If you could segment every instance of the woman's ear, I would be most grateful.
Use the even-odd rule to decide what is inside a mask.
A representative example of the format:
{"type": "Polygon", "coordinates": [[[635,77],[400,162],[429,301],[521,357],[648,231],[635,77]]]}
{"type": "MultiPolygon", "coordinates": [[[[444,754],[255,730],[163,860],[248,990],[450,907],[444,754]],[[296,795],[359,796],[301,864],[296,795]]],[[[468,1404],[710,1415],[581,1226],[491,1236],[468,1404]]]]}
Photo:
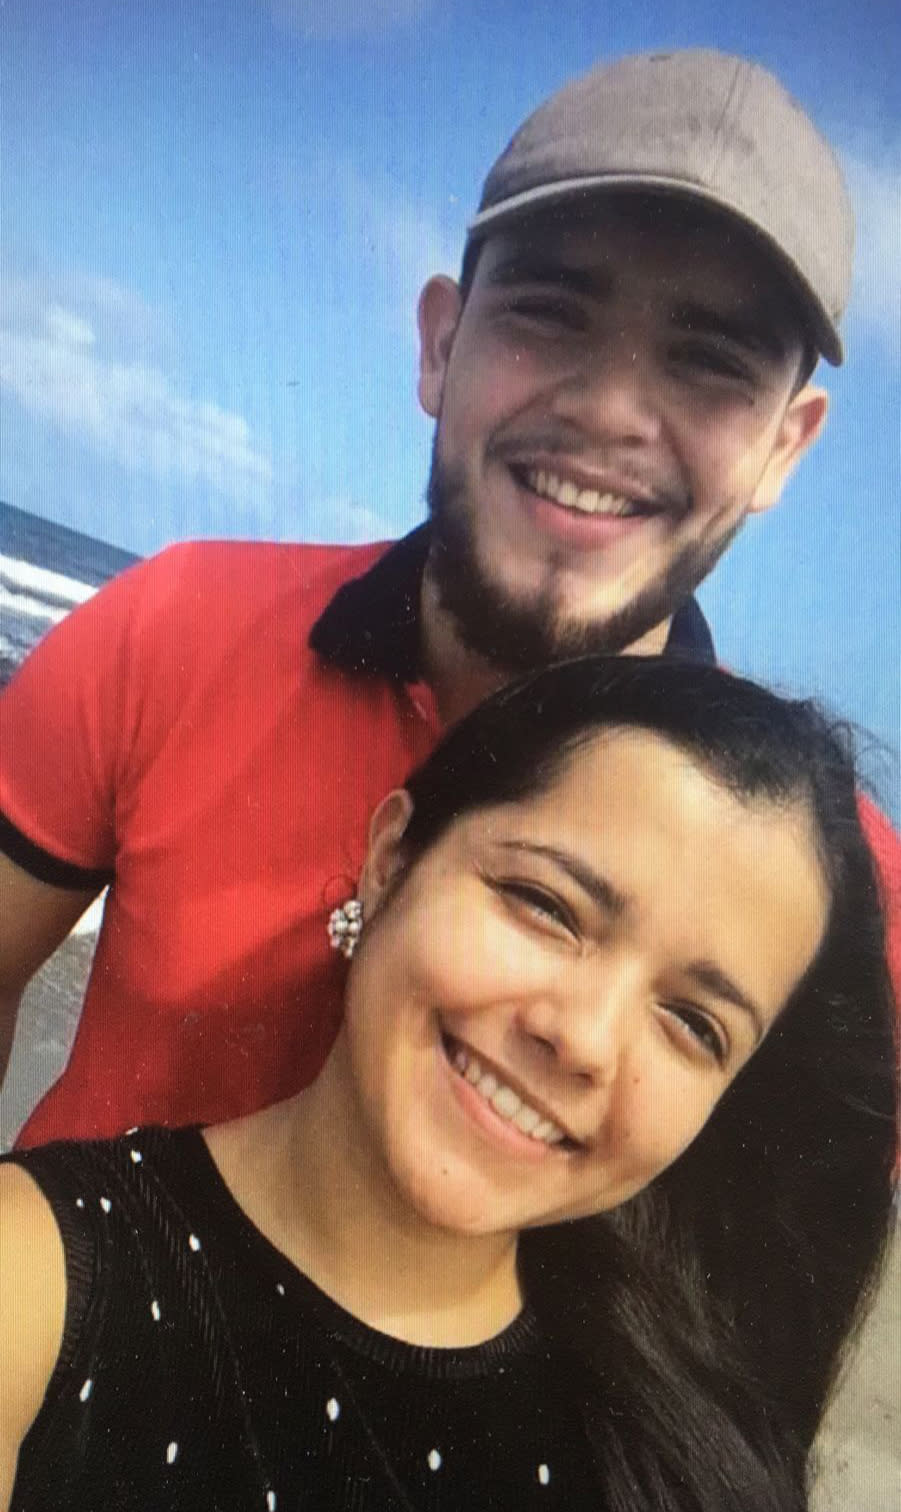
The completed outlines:
{"type": "Polygon", "coordinates": [[[380,802],[370,821],[367,856],[359,878],[357,894],[363,905],[364,919],[371,916],[378,908],[382,899],[404,867],[403,838],[413,810],[412,800],[406,789],[396,789],[380,802]]]}

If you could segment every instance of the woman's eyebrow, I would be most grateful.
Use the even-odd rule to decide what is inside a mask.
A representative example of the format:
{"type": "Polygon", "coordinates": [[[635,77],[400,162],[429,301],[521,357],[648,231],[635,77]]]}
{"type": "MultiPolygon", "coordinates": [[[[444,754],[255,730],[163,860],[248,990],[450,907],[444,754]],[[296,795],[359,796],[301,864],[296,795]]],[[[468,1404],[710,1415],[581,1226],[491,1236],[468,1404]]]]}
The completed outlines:
{"type": "Polygon", "coordinates": [[[691,963],[687,969],[686,974],[705,991],[731,1004],[749,1016],[755,1026],[755,1044],[761,1041],[764,1031],[764,1015],[755,1001],[735,983],[733,979],[714,962],[704,960],[691,963]]]}
{"type": "Polygon", "coordinates": [[[571,853],[552,846],[525,841],[501,841],[501,849],[525,852],[549,860],[566,872],[599,907],[612,917],[620,917],[628,909],[628,898],[607,880],[571,853]]]}

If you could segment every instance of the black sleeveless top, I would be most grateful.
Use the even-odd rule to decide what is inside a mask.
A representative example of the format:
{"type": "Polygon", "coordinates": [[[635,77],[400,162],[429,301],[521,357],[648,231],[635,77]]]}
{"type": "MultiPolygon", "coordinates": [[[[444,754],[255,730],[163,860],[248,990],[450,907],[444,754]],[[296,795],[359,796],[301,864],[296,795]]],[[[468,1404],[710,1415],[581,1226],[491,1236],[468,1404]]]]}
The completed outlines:
{"type": "Polygon", "coordinates": [[[67,1254],[68,1302],[63,1346],[44,1403],[22,1447],[10,1512],[363,1512],[578,1512],[603,1506],[572,1384],[579,1374],[547,1343],[528,1308],[501,1334],[477,1348],[437,1349],[407,1345],[367,1327],[334,1303],[260,1234],[230,1195],[199,1132],[148,1129],[110,1141],[53,1145],[11,1156],[33,1175],[53,1207],[67,1254]]]}

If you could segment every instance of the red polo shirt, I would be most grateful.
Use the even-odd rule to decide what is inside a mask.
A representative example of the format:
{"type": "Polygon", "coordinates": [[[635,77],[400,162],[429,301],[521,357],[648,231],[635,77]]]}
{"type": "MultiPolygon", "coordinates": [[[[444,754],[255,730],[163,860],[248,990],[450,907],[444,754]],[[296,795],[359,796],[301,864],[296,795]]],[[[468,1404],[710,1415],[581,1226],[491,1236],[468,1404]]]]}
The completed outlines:
{"type": "Polygon", "coordinates": [[[439,731],[428,689],[339,667],[309,649],[310,629],[343,582],[370,567],[385,547],[343,549],[271,545],[204,544],[175,547],[123,574],[50,633],[13,679],[0,702],[0,810],[27,846],[6,831],[4,847],[18,863],[48,881],[82,887],[113,879],[69,1066],[29,1119],[20,1143],[110,1134],[134,1123],[213,1121],[247,1112],[299,1089],[321,1066],[337,1022],[341,968],[326,941],[328,908],[351,892],[363,857],[368,820],[375,805],[430,749],[439,731]]]}
{"type": "MultiPolygon", "coordinates": [[[[20,1143],[113,1134],[133,1124],[214,1122],[250,1111],[295,1092],[319,1070],[337,1026],[344,961],[328,949],[325,923],[330,907],[351,893],[363,859],[369,817],[379,800],[427,754],[440,732],[430,690],[417,680],[419,589],[428,541],[422,529],[391,548],[220,543],[177,546],[121,575],[47,636],[0,698],[0,845],[19,865],[56,886],[111,886],[79,1027],[68,1067],[27,1122],[20,1143]]],[[[713,660],[712,643],[700,612],[692,602],[675,617],[668,649],[713,660]]],[[[882,821],[883,863],[899,874],[897,837],[882,821]]]]}

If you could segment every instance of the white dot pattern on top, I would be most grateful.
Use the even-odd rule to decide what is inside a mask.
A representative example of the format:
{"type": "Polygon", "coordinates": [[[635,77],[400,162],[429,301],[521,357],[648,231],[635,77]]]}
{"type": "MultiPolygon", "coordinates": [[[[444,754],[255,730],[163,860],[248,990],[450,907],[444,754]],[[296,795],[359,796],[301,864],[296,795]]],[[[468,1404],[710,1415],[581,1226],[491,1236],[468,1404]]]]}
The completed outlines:
{"type": "Polygon", "coordinates": [[[216,1189],[200,1134],[142,1130],[139,1140],[109,1142],[120,1151],[111,1170],[87,1155],[68,1172],[69,1190],[51,1182],[70,1214],[78,1200],[89,1214],[72,1232],[95,1236],[102,1249],[100,1319],[105,1333],[92,1326],[89,1345],[76,1342],[72,1396],[85,1410],[73,1415],[66,1463],[78,1465],[87,1449],[80,1501],[55,1483],[13,1507],[52,1506],[55,1512],[79,1512],[88,1486],[97,1505],[131,1472],[135,1489],[123,1512],[171,1501],[172,1512],[193,1512],[205,1505],[229,1506],[240,1485],[240,1507],[283,1512],[309,1484],[331,1512],[343,1512],[348,1485],[368,1487],[354,1512],[381,1512],[390,1489],[391,1505],[418,1510],[426,1490],[434,1512],[455,1512],[489,1502],[507,1512],[559,1512],[603,1501],[597,1494],[579,1412],[563,1413],[563,1433],[555,1426],[564,1397],[550,1351],[534,1320],[518,1321],[487,1345],[455,1351],[413,1347],[360,1324],[297,1271],[279,1273],[278,1255],[246,1221],[221,1181],[216,1189]],[[136,1398],[124,1391],[126,1363],[139,1364],[136,1398]],[[527,1450],[540,1437],[549,1460],[536,1463],[527,1450]],[[115,1405],[124,1395],[129,1402],[127,1421],[115,1405]],[[115,1469],[108,1450],[121,1445],[115,1469]]]}

